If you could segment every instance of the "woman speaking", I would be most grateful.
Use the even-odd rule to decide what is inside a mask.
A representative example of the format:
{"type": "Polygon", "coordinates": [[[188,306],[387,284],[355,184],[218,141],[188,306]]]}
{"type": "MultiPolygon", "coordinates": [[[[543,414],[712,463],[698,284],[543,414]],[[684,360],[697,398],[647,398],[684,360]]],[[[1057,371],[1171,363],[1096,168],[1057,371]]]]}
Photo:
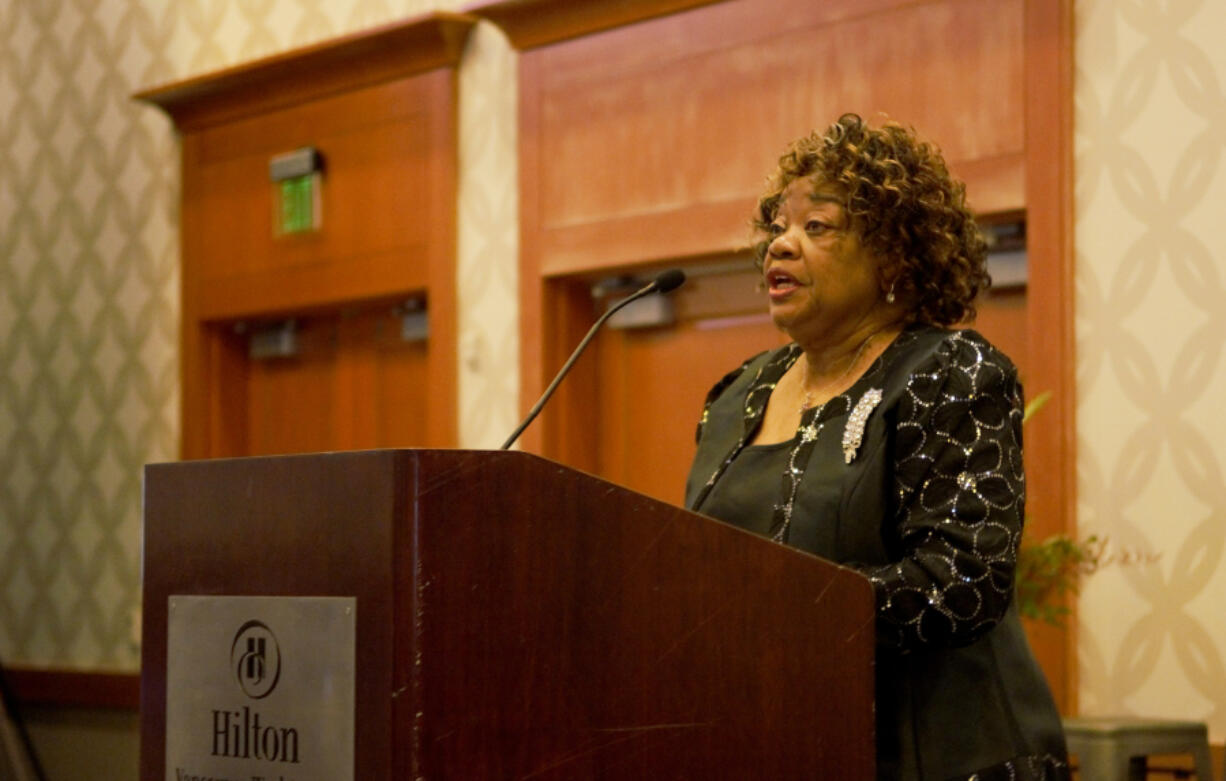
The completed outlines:
{"type": "Polygon", "coordinates": [[[687,507],[858,570],[872,580],[877,604],[876,700],[878,773],[880,779],[1065,779],[1069,775],[1060,720],[1011,600],[1015,560],[1023,520],[1022,393],[1014,365],[979,334],[950,327],[973,318],[975,297],[988,285],[985,244],[965,202],[964,186],[952,179],[938,151],[895,123],[872,129],[858,116],[845,114],[824,133],[799,139],[784,155],[755,216],[756,250],[774,322],[792,342],[753,358],[718,382],[707,397],[686,492],[687,507]]]}

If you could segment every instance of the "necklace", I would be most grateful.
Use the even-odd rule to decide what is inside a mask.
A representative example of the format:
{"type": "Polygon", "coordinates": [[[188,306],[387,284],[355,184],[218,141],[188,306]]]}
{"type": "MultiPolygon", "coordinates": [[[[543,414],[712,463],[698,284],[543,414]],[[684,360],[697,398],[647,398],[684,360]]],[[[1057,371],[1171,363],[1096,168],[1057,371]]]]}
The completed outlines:
{"type": "MultiPolygon", "coordinates": [[[[819,394],[837,385],[843,381],[860,361],[868,345],[885,328],[881,328],[869,334],[858,348],[852,360],[841,374],[831,382],[824,384],[815,390],[804,390],[804,396],[799,409],[802,419],[806,411],[814,407],[813,399],[819,394]]],[[[802,391],[804,382],[802,377],[801,381],[802,391]]],[[[808,360],[805,355],[806,365],[808,360]]]]}

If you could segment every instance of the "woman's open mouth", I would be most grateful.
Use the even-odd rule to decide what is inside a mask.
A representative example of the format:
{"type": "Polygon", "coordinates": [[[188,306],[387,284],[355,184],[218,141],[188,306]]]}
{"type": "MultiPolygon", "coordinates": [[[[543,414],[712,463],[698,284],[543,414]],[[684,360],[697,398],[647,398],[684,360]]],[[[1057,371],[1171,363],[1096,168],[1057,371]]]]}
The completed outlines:
{"type": "Polygon", "coordinates": [[[772,300],[777,300],[788,297],[799,285],[798,279],[785,271],[776,268],[768,271],[765,276],[768,292],[772,300]]]}

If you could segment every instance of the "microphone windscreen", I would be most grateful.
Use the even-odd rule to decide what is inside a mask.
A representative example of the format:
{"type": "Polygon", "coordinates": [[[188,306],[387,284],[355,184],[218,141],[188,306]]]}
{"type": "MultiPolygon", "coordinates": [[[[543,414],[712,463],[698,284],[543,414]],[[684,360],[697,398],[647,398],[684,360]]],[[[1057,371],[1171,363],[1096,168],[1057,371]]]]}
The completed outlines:
{"type": "Polygon", "coordinates": [[[669,269],[657,275],[654,281],[656,290],[661,293],[668,293],[683,284],[686,278],[684,272],[679,269],[669,269]]]}

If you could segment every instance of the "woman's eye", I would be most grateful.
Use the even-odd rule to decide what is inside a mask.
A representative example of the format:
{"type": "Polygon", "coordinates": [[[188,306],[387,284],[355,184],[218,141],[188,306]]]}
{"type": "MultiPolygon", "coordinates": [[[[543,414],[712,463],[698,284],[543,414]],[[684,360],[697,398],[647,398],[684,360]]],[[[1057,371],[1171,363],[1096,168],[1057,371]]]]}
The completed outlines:
{"type": "Polygon", "coordinates": [[[782,224],[778,223],[774,223],[769,226],[768,230],[770,237],[776,237],[780,235],[785,232],[785,228],[782,224]]]}
{"type": "Polygon", "coordinates": [[[811,220],[806,223],[806,232],[813,234],[816,233],[822,233],[829,228],[826,224],[816,220],[811,220]]]}

